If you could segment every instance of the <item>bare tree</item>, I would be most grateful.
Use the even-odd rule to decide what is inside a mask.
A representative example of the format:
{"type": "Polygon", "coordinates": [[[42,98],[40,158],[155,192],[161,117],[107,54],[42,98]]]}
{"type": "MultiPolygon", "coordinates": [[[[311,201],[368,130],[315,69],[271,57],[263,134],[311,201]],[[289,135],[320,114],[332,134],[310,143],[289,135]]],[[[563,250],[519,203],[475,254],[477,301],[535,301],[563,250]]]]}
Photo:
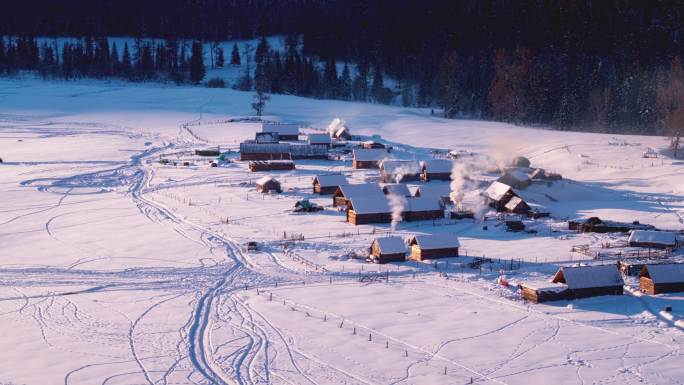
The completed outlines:
{"type": "Polygon", "coordinates": [[[270,96],[261,90],[259,89],[253,97],[253,101],[251,105],[255,112],[257,116],[261,117],[266,104],[270,100],[270,96]]]}
{"type": "Polygon", "coordinates": [[[677,158],[682,142],[682,136],[684,133],[684,74],[681,61],[679,57],[675,57],[672,61],[669,72],[659,77],[658,98],[658,105],[662,123],[666,134],[670,142],[670,147],[673,152],[673,157],[677,158]]]}

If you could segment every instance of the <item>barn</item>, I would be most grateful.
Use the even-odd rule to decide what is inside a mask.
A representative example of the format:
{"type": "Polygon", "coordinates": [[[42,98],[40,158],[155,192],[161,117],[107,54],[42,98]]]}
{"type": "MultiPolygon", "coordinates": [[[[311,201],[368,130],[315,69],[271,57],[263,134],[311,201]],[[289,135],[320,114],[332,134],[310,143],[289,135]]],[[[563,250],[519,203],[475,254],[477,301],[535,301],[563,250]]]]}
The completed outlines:
{"type": "Polygon", "coordinates": [[[512,169],[507,171],[496,180],[499,182],[505,184],[518,189],[523,189],[529,186],[531,182],[529,175],[525,172],[521,170],[517,169],[512,169]]]}
{"type": "Polygon", "coordinates": [[[460,244],[458,239],[456,236],[448,234],[435,234],[431,235],[417,235],[412,238],[409,243],[411,247],[411,258],[420,261],[430,259],[449,257],[458,257],[460,244]]]}
{"type": "Polygon", "coordinates": [[[343,185],[347,185],[348,182],[345,176],[341,174],[325,174],[314,177],[313,184],[313,192],[322,195],[327,195],[334,194],[338,187],[343,185]]]}
{"type": "Polygon", "coordinates": [[[424,181],[443,180],[451,181],[451,174],[453,167],[453,163],[451,160],[443,159],[430,159],[432,160],[427,160],[422,163],[422,172],[421,176],[424,181]]]}
{"type": "Polygon", "coordinates": [[[267,161],[250,161],[248,165],[249,171],[254,172],[269,171],[290,170],[294,170],[295,166],[294,162],[287,160],[269,160],[267,161]]]}
{"type": "Polygon", "coordinates": [[[388,201],[384,195],[380,194],[381,195],[361,196],[352,197],[348,202],[347,207],[347,221],[354,225],[381,223],[392,223],[392,213],[388,201]]]}
{"type": "Polygon", "coordinates": [[[640,289],[642,292],[654,295],[662,293],[680,292],[684,292],[684,263],[676,264],[648,264],[643,267],[639,275],[640,289]]]}
{"type": "Polygon", "coordinates": [[[280,182],[273,178],[268,176],[265,176],[256,181],[256,191],[263,193],[269,193],[273,192],[277,193],[281,193],[282,191],[280,182]]]}
{"type": "Polygon", "coordinates": [[[257,160],[291,160],[290,149],[290,145],[286,143],[258,143],[252,141],[240,143],[240,160],[244,161],[257,160]]]}
{"type": "Polygon", "coordinates": [[[377,196],[384,196],[379,184],[373,183],[368,183],[364,184],[352,184],[340,185],[333,194],[333,206],[342,206],[347,204],[352,197],[377,196]]]}
{"type": "Polygon", "coordinates": [[[393,182],[398,183],[408,181],[415,181],[420,180],[421,171],[420,164],[415,160],[383,160],[380,165],[380,169],[381,181],[385,183],[391,183],[393,182]]]}
{"type": "Polygon", "coordinates": [[[376,238],[372,243],[370,249],[370,259],[375,262],[379,263],[396,262],[401,262],[405,261],[406,251],[406,246],[401,237],[395,236],[390,237],[376,238]]]}
{"type": "Polygon", "coordinates": [[[313,133],[307,135],[307,143],[310,145],[323,145],[327,147],[330,147],[332,142],[331,138],[328,134],[322,133],[313,133]]]}
{"type": "Polygon", "coordinates": [[[628,242],[631,247],[640,247],[660,249],[673,249],[678,246],[677,235],[672,232],[646,230],[632,230],[629,237],[628,242]]]}
{"type": "Polygon", "coordinates": [[[388,156],[388,152],[384,149],[353,149],[353,155],[352,166],[356,169],[375,169],[379,168],[380,162],[384,160],[388,156]]]}
{"type": "Polygon", "coordinates": [[[261,132],[266,132],[271,133],[275,132],[278,133],[279,140],[290,141],[297,141],[299,133],[299,125],[291,123],[263,123],[262,126],[261,132]]]}
{"type": "Polygon", "coordinates": [[[385,184],[382,188],[383,193],[386,195],[393,195],[407,197],[412,197],[411,193],[407,185],[400,183],[394,184],[385,184]]]}
{"type": "Polygon", "coordinates": [[[505,211],[505,205],[514,197],[518,196],[513,190],[511,186],[497,181],[494,181],[482,194],[485,199],[485,203],[498,211],[505,211]]]}
{"type": "Polygon", "coordinates": [[[434,197],[429,196],[427,197],[415,197],[407,199],[407,206],[402,214],[404,220],[409,221],[444,219],[444,208],[441,201],[434,197]]]}
{"type": "Polygon", "coordinates": [[[566,285],[568,289],[567,294],[567,299],[581,298],[605,295],[623,295],[623,279],[616,265],[612,264],[610,265],[604,265],[561,267],[552,279],[552,283],[561,283],[566,285]]]}
{"type": "Polygon", "coordinates": [[[549,282],[542,282],[538,283],[532,282],[526,282],[519,284],[520,297],[533,303],[536,303],[552,301],[563,300],[567,299],[567,288],[565,285],[557,284],[553,284],[549,282]]]}
{"type": "Polygon", "coordinates": [[[510,199],[504,206],[507,212],[519,214],[526,214],[530,212],[530,207],[521,197],[515,196],[510,199]]]}
{"type": "Polygon", "coordinates": [[[445,183],[433,182],[418,186],[415,192],[414,196],[419,197],[429,197],[434,198],[441,201],[445,204],[448,204],[450,202],[451,188],[450,183],[445,183]]]}

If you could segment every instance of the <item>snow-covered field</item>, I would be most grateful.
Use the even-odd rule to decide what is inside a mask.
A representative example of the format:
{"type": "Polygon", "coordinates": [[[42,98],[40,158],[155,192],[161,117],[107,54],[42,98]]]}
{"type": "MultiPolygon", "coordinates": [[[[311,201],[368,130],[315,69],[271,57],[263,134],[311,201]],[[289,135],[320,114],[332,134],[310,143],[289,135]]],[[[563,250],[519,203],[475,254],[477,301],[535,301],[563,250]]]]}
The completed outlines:
{"type": "Polygon", "coordinates": [[[684,384],[682,363],[684,294],[645,296],[629,290],[623,295],[532,305],[520,301],[515,292],[495,284],[500,269],[522,260],[522,267],[506,272],[510,280],[546,279],[563,263],[592,262],[591,253],[571,252],[572,247],[599,252],[606,243],[624,243],[626,236],[570,233],[564,219],[595,216],[620,221],[638,221],[671,230],[684,229],[684,163],[667,157],[641,158],[648,147],[665,152],[665,138],[550,131],[489,122],[442,120],[424,110],[273,95],[265,119],[300,123],[303,127],[324,128],[334,116],[344,118],[353,133],[390,143],[400,159],[429,159],[433,150],[463,150],[474,154],[461,160],[471,174],[465,203],[479,209],[478,189],[496,176],[488,171],[520,154],[528,157],[534,165],[563,175],[564,181],[532,186],[522,193],[527,200],[548,207],[553,218],[535,221],[536,233],[509,233],[498,220],[418,222],[355,227],[348,224],[329,198],[311,194],[311,176],[332,170],[346,173],[352,182],[377,181],[377,171],[352,170],[348,161],[297,161],[297,170],[273,172],[283,184],[284,194],[264,196],[255,192],[253,182],[265,173],[250,173],[244,161],[209,167],[209,158],[196,157],[193,150],[212,146],[233,149],[259,129],[257,124],[224,122],[251,115],[251,94],[224,89],[99,82],[48,82],[29,79],[0,80],[0,237],[0,384],[203,384],[210,383],[359,384],[589,384],[684,384]],[[374,237],[391,232],[403,236],[444,232],[458,235],[465,257],[442,259],[439,264],[409,262],[377,266],[346,257],[364,252],[374,237]],[[294,202],[306,197],[326,208],[310,215],[290,212],[294,202]],[[475,255],[493,258],[480,271],[463,264],[475,255]],[[243,251],[246,241],[259,241],[262,250],[253,254],[243,251]],[[160,164],[159,159],[190,163],[186,167],[160,164]],[[660,312],[672,305],[672,314],[660,312]]]}

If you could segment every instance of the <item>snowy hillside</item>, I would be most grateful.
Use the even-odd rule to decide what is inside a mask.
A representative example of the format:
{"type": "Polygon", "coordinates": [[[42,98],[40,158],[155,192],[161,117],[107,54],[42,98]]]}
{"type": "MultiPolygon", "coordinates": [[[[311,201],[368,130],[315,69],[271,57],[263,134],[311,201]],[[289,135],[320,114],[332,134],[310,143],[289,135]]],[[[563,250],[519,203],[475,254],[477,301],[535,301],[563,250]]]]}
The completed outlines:
{"type": "MultiPolygon", "coordinates": [[[[459,182],[429,182],[463,194],[463,206],[476,212],[477,219],[424,221],[352,226],[330,197],[311,193],[313,176],[334,171],[345,174],[350,183],[379,182],[378,170],[353,169],[349,153],[334,160],[296,160],[296,170],[251,173],[235,152],[262,127],[259,123],[229,121],[250,118],[252,93],[223,89],[109,82],[49,82],[26,78],[0,81],[0,350],[0,384],[258,384],[588,384],[681,384],[684,380],[682,365],[684,298],[681,292],[651,296],[640,293],[636,277],[625,277],[625,294],[532,304],[521,299],[516,283],[547,281],[563,264],[615,264],[624,255],[666,254],[627,246],[627,234],[578,233],[568,230],[567,220],[595,217],[619,222],[648,224],[664,230],[684,231],[684,163],[665,156],[665,138],[551,131],[482,121],[448,120],[432,117],[429,110],[273,95],[264,120],[297,123],[307,132],[322,132],[333,118],[342,118],[354,136],[391,145],[394,158],[423,161],[457,150],[459,182]],[[484,205],[480,193],[499,176],[498,168],[523,155],[535,166],[561,175],[563,180],[534,184],[517,192],[524,201],[547,208],[551,217],[524,220],[528,231],[508,232],[503,217],[484,205]],[[420,234],[449,234],[460,239],[460,256],[425,262],[411,261],[377,265],[364,262],[372,241],[379,236],[397,235],[406,239],[420,234]],[[268,174],[281,181],[283,194],[256,193],[255,181],[268,174]],[[293,205],[304,198],[324,208],[316,213],[293,213],[293,205]],[[196,155],[195,150],[220,147],[227,162],[196,155]],[[248,241],[258,243],[257,252],[247,252],[248,241]],[[660,156],[642,157],[652,147],[660,156]]],[[[667,257],[680,262],[682,248],[667,257]]],[[[412,193],[424,183],[407,182],[412,193]]]]}

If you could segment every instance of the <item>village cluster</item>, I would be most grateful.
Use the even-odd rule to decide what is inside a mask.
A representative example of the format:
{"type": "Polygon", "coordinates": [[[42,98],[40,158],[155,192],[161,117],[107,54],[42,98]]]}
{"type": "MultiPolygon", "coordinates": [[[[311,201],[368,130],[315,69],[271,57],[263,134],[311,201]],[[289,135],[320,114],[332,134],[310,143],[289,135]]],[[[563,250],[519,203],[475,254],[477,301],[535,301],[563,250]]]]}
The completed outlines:
{"type": "MultiPolygon", "coordinates": [[[[463,181],[454,184],[455,179],[474,178],[458,166],[468,155],[459,151],[433,152],[428,159],[412,159],[378,137],[354,137],[341,119],[334,119],[326,130],[316,130],[285,123],[264,123],[254,137],[239,144],[239,151],[197,150],[196,155],[218,157],[210,164],[216,168],[222,163],[246,162],[249,172],[259,176],[254,184],[257,192],[265,194],[282,194],[285,190],[279,178],[279,172],[297,170],[296,161],[307,160],[329,161],[331,165],[343,164],[342,171],[320,172],[311,177],[310,198],[330,197],[330,205],[321,206],[308,198],[298,199],[293,208],[294,212],[315,213],[328,209],[344,213],[347,222],[352,225],[377,225],[395,229],[398,223],[428,221],[471,221],[475,226],[482,217],[495,217],[510,232],[529,231],[527,223],[550,218],[551,214],[544,206],[526,200],[522,191],[534,184],[549,185],[562,180],[561,175],[531,166],[530,160],[518,155],[497,170],[498,174],[493,180],[477,180],[479,207],[468,208],[463,199],[463,181]],[[350,183],[348,175],[362,171],[368,173],[364,183],[350,183]]],[[[522,298],[534,302],[579,298],[600,295],[622,295],[624,285],[623,274],[639,277],[641,291],[652,294],[684,290],[684,266],[673,253],[681,243],[681,232],[661,230],[647,224],[614,222],[593,217],[588,219],[567,221],[567,231],[628,234],[626,246],[633,252],[606,259],[598,252],[594,262],[560,267],[554,276],[541,282],[520,282],[515,285],[522,298]]],[[[433,260],[438,258],[459,257],[460,241],[455,234],[446,233],[424,234],[425,226],[419,233],[406,237],[390,234],[374,238],[368,248],[367,261],[377,263],[433,260]]],[[[482,230],[487,230],[487,222],[481,219],[482,230]]],[[[257,247],[255,242],[250,242],[250,250],[257,247]]]]}

